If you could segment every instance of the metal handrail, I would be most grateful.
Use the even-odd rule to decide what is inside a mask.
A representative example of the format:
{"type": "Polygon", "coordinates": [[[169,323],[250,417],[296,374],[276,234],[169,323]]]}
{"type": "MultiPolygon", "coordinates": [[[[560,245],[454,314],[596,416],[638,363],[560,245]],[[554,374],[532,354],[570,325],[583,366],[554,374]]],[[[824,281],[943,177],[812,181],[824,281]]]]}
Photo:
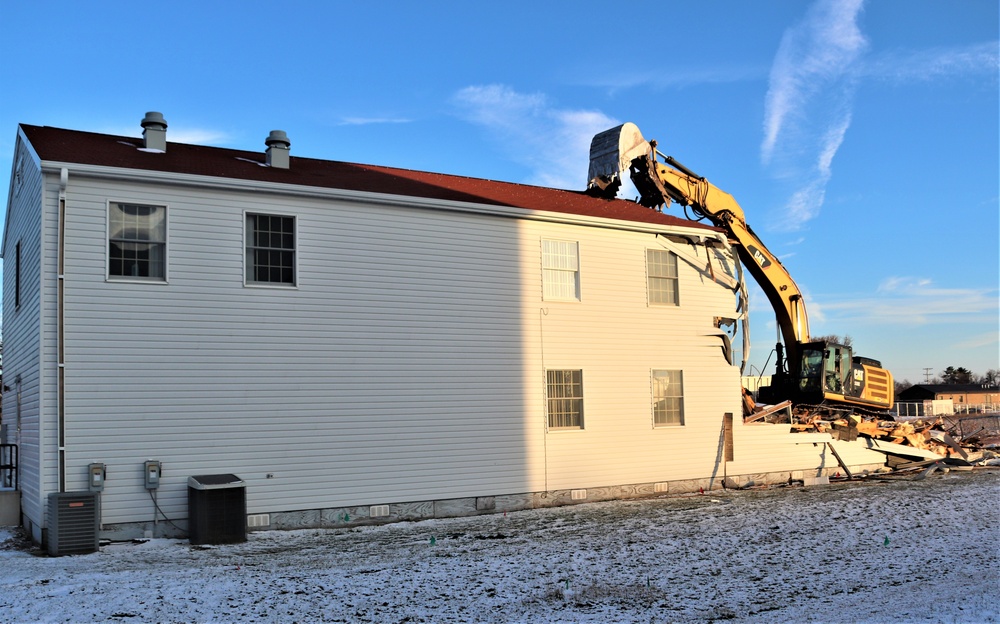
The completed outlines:
{"type": "Polygon", "coordinates": [[[14,489],[19,489],[19,476],[18,457],[19,459],[18,447],[16,444],[0,444],[0,487],[14,489]]]}

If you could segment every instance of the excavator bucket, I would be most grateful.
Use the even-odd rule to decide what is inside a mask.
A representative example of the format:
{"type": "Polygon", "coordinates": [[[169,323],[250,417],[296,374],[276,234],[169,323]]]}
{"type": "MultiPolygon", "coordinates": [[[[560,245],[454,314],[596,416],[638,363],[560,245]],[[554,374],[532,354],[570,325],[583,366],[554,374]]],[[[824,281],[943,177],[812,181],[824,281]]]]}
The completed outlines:
{"type": "Polygon", "coordinates": [[[628,171],[631,163],[634,159],[649,154],[651,146],[644,138],[636,125],[629,122],[595,135],[592,141],[590,151],[590,163],[588,175],[588,190],[593,194],[609,198],[614,198],[622,182],[622,173],[628,171]]]}

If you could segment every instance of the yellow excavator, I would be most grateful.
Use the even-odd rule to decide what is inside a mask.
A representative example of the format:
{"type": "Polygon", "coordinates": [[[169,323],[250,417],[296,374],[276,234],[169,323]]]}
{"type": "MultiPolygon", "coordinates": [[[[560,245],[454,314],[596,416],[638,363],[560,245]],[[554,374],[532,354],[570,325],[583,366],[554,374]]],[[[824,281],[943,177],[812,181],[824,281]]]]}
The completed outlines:
{"type": "Polygon", "coordinates": [[[893,375],[876,360],[853,355],[851,346],[810,338],[807,313],[802,293],[786,269],[761,241],[746,222],[744,212],[734,198],[674,159],[658,152],[656,141],[646,141],[635,124],[627,123],[596,135],[591,142],[588,193],[600,197],[615,198],[626,170],[639,195],[639,204],[661,211],[673,201],[691,210],[697,220],[706,219],[727,232],[741,260],[766,294],[775,312],[782,339],[776,346],[777,362],[771,385],[759,388],[758,400],[764,403],[777,403],[788,400],[795,406],[822,406],[882,414],[892,408],[894,397],[893,375]]]}

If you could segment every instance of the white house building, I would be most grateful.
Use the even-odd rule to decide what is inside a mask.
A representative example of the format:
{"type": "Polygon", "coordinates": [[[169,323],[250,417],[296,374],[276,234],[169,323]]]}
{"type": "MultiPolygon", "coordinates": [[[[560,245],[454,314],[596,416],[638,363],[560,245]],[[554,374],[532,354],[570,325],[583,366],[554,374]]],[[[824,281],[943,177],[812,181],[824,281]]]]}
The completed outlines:
{"type": "MultiPolygon", "coordinates": [[[[101,465],[100,519],[104,536],[181,535],[188,519],[189,476],[234,473],[245,483],[248,521],[254,527],[290,528],[500,511],[721,486],[723,479],[829,469],[825,445],[790,436],[787,426],[742,424],[740,374],[728,346],[742,282],[724,232],[621,201],[606,201],[581,193],[462,177],[292,156],[284,132],[271,132],[261,153],[167,142],[163,116],[149,113],[141,139],[27,125],[19,125],[3,241],[3,420],[20,451],[21,519],[37,542],[46,540],[46,498],[53,493],[89,490],[92,465],[101,465]],[[150,459],[160,468],[158,489],[146,489],[145,470],[150,459]]],[[[843,449],[852,465],[882,464],[877,454],[843,449]]]]}

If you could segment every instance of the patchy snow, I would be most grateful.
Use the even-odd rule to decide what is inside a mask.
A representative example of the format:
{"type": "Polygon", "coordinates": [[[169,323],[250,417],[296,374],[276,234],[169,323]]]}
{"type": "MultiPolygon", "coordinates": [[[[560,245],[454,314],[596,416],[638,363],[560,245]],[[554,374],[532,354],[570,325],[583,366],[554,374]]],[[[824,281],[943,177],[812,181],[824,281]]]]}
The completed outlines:
{"type": "Polygon", "coordinates": [[[1000,622],[1000,470],[985,468],[915,479],[916,472],[808,488],[798,486],[588,504],[494,515],[342,529],[256,532],[243,544],[206,547],[169,539],[110,544],[91,555],[51,558],[19,547],[12,529],[0,529],[0,620],[12,622],[542,622],[700,622],[718,620],[776,622],[1000,622]]]}

